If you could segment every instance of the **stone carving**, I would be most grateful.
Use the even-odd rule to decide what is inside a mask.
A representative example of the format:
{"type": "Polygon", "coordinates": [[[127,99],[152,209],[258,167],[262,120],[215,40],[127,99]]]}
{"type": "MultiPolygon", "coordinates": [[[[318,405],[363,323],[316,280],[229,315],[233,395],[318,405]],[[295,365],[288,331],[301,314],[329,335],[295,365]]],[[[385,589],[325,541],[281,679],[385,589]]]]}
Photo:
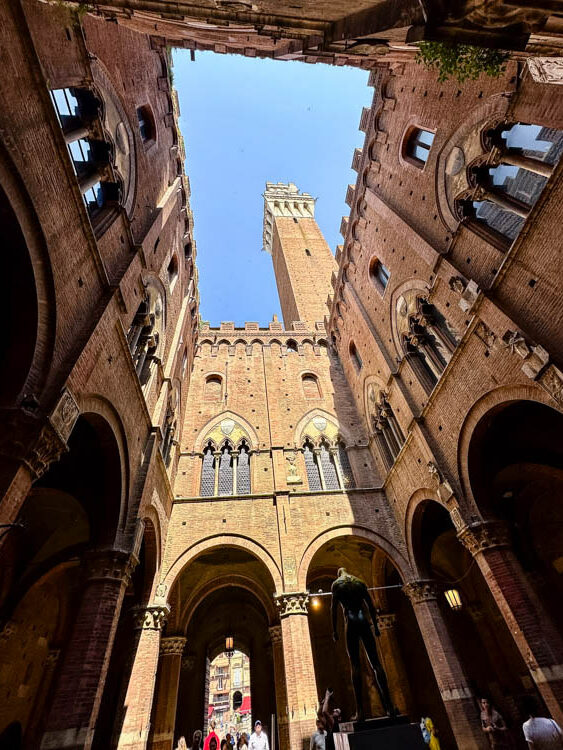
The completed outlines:
{"type": "Polygon", "coordinates": [[[475,281],[471,280],[467,284],[461,295],[461,299],[458,306],[465,312],[469,312],[475,303],[480,292],[479,288],[475,281]]]}
{"type": "Polygon", "coordinates": [[[559,85],[563,85],[563,58],[559,57],[537,57],[537,58],[527,58],[527,66],[534,81],[541,83],[545,83],[559,85]]]}
{"type": "Polygon", "coordinates": [[[308,611],[307,607],[309,600],[309,595],[307,591],[303,593],[288,593],[275,596],[275,600],[279,611],[280,617],[284,618],[288,616],[297,614],[302,615],[307,615],[308,611]]]}
{"type": "Polygon", "coordinates": [[[297,484],[302,482],[301,478],[298,474],[296,465],[295,464],[296,460],[296,456],[295,452],[290,452],[286,454],[286,461],[288,462],[287,475],[286,480],[288,484],[297,484]]]}
{"type": "Polygon", "coordinates": [[[408,583],[403,586],[403,591],[408,597],[413,605],[436,600],[438,595],[438,587],[435,581],[431,580],[422,580],[408,583]]]}
{"type": "Polygon", "coordinates": [[[168,606],[164,605],[151,605],[144,607],[136,607],[132,610],[135,629],[148,630],[162,630],[168,617],[170,610],[168,606]]]}
{"type": "Polygon", "coordinates": [[[282,644],[282,630],[280,625],[274,625],[269,628],[270,635],[271,641],[273,645],[278,645],[282,644]]]}
{"type": "Polygon", "coordinates": [[[325,418],[321,417],[314,417],[312,421],[314,425],[319,432],[323,432],[326,429],[327,425],[327,421],[325,418]]]}
{"type": "Polygon", "coordinates": [[[186,637],[173,636],[171,637],[162,638],[160,645],[160,655],[182,655],[186,642],[186,637]]]}
{"type": "Polygon", "coordinates": [[[556,367],[552,364],[546,371],[539,381],[540,383],[559,404],[563,406],[563,373],[556,367]]]}
{"type": "Polygon", "coordinates": [[[446,174],[450,176],[454,176],[460,172],[465,165],[465,155],[462,149],[458,146],[454,146],[447,157],[445,169],[446,174]]]}
{"type": "Polygon", "coordinates": [[[519,331],[508,331],[503,335],[503,340],[507,349],[513,354],[520,356],[525,361],[521,368],[525,375],[531,379],[536,379],[539,374],[548,363],[549,359],[549,354],[542,346],[530,344],[519,331]]]}
{"type": "Polygon", "coordinates": [[[436,465],[430,460],[427,465],[428,470],[433,480],[437,482],[438,486],[438,496],[442,501],[446,501],[453,494],[453,490],[448,480],[443,478],[436,465]]]}
{"type": "Polygon", "coordinates": [[[455,527],[459,531],[466,525],[461,515],[460,508],[455,504],[450,510],[450,516],[455,527]]]}
{"type": "Polygon", "coordinates": [[[225,435],[230,435],[235,427],[235,422],[231,419],[225,419],[221,421],[220,426],[221,432],[225,435]]]}
{"type": "Polygon", "coordinates": [[[479,321],[476,326],[474,330],[475,334],[486,346],[490,350],[494,348],[496,344],[497,338],[495,334],[491,330],[483,321],[479,321]]]}
{"type": "Polygon", "coordinates": [[[98,549],[89,551],[85,554],[83,559],[86,570],[86,575],[89,580],[101,579],[104,580],[112,580],[117,583],[128,585],[132,574],[139,561],[137,557],[123,550],[105,549],[98,549]]]}
{"type": "Polygon", "coordinates": [[[473,524],[464,528],[458,533],[458,537],[461,542],[471,554],[473,556],[486,550],[501,547],[505,547],[510,545],[510,538],[508,530],[506,526],[503,522],[493,521],[477,524],[473,524]]]}
{"type": "Polygon", "coordinates": [[[67,387],[62,394],[50,417],[50,421],[62,441],[67,441],[77,420],[80,413],[79,407],[70,390],[67,387]]]}
{"type": "Polygon", "coordinates": [[[454,277],[452,276],[449,280],[448,284],[451,290],[461,295],[462,295],[466,288],[466,284],[462,278],[458,276],[454,277]]]}
{"type": "Polygon", "coordinates": [[[389,630],[396,626],[397,620],[397,615],[393,613],[382,613],[377,615],[377,624],[380,631],[389,630]]]}
{"type": "Polygon", "coordinates": [[[51,425],[45,425],[36,441],[24,460],[29,469],[36,478],[40,478],[52,462],[58,460],[63,452],[67,450],[65,443],[60,438],[51,425]]]}
{"type": "Polygon", "coordinates": [[[159,583],[156,588],[156,592],[155,593],[156,597],[163,598],[165,598],[168,588],[167,584],[163,583],[159,583]]]}

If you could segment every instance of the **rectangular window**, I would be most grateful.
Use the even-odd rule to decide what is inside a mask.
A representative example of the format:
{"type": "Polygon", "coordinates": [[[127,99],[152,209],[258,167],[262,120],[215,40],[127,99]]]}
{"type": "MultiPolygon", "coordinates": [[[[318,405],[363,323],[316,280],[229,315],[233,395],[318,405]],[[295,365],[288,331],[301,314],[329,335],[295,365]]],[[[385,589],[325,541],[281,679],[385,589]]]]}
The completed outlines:
{"type": "Polygon", "coordinates": [[[415,160],[422,166],[426,163],[434,138],[435,134],[430,131],[419,128],[414,128],[408,137],[406,153],[415,160]]]}

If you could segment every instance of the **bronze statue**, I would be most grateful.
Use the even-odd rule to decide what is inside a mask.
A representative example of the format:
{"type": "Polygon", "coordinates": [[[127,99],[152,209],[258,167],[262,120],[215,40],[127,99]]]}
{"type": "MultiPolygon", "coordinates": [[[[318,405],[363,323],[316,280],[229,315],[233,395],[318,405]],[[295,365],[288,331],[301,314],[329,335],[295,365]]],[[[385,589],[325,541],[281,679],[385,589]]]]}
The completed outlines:
{"type": "Polygon", "coordinates": [[[338,577],[332,584],[332,599],[331,610],[334,642],[338,641],[337,622],[337,603],[341,604],[346,625],[345,633],[347,650],[351,666],[352,680],[356,703],[356,715],[353,720],[364,721],[360,656],[360,642],[363,643],[367,656],[374,673],[375,682],[385,711],[388,716],[394,716],[396,712],[392,704],[385,673],[378,656],[375,638],[370,625],[371,618],[376,636],[380,634],[377,622],[376,612],[365,582],[347,572],[345,568],[339,568],[338,577]],[[366,605],[369,617],[365,613],[364,605],[366,605]]]}

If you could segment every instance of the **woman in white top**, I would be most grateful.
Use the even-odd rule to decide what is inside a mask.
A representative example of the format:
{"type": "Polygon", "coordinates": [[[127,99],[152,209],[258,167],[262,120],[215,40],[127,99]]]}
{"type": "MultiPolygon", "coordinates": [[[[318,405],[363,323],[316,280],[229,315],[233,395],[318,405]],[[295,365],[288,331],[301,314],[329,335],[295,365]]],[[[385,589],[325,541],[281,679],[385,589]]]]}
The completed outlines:
{"type": "Polygon", "coordinates": [[[563,750],[563,732],[557,723],[553,720],[538,716],[539,710],[538,702],[534,696],[526,696],[522,703],[523,713],[529,717],[527,721],[523,723],[523,733],[530,750],[563,750]]]}

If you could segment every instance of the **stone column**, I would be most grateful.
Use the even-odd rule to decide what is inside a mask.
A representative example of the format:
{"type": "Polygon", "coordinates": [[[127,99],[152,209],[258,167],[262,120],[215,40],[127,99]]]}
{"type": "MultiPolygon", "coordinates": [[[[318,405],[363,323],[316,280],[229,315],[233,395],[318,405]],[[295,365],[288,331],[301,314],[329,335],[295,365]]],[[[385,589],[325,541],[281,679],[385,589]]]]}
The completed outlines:
{"type": "Polygon", "coordinates": [[[480,717],[475,698],[469,686],[438,604],[438,588],[436,582],[429,580],[407,583],[403,589],[411,601],[440,692],[458,747],[464,750],[484,750],[489,746],[481,728],[480,717]]]}
{"type": "Polygon", "coordinates": [[[501,208],[517,215],[524,219],[526,219],[532,209],[511,196],[500,191],[501,190],[489,189],[483,189],[481,193],[476,198],[476,200],[487,200],[497,205],[501,208]]]}
{"type": "Polygon", "coordinates": [[[383,613],[377,615],[377,623],[380,631],[379,644],[382,661],[387,677],[391,696],[393,703],[399,710],[401,714],[409,715],[412,704],[412,699],[408,680],[396,633],[397,616],[392,613],[383,613]]]}
{"type": "Polygon", "coordinates": [[[120,731],[112,744],[118,748],[127,748],[127,750],[142,750],[146,748],[150,727],[150,719],[159,657],[161,634],[169,612],[168,605],[136,606],[133,611],[134,623],[137,638],[132,655],[133,662],[130,670],[125,671],[129,676],[126,687],[124,686],[124,697],[118,704],[123,707],[123,715],[116,725],[116,731],[120,731]]]}
{"type": "Polygon", "coordinates": [[[288,710],[284,663],[284,656],[281,625],[273,625],[269,629],[271,639],[274,670],[275,690],[276,700],[279,742],[279,748],[289,748],[289,735],[288,710]]]}
{"type": "Polygon", "coordinates": [[[55,687],[53,699],[41,745],[41,750],[87,750],[91,747],[110,657],[124,594],[132,571],[138,561],[129,553],[119,550],[93,550],[85,555],[86,576],[80,604],[55,687]]]}
{"type": "Polygon", "coordinates": [[[537,687],[554,719],[559,723],[563,723],[563,639],[543,607],[537,594],[525,575],[511,548],[508,530],[502,522],[485,522],[466,527],[458,533],[458,537],[475,559],[485,579],[537,687]]]}
{"type": "Polygon", "coordinates": [[[289,741],[286,747],[290,750],[302,750],[303,742],[315,731],[316,713],[318,706],[318,699],[309,629],[307,605],[309,598],[308,593],[285,593],[275,598],[280,613],[288,713],[287,716],[289,741]]]}
{"type": "Polygon", "coordinates": [[[499,159],[500,163],[522,168],[545,177],[549,178],[553,172],[553,166],[541,160],[519,154],[518,154],[509,150],[501,152],[499,159]]]}
{"type": "Polygon", "coordinates": [[[154,719],[149,746],[152,750],[172,750],[173,744],[178,695],[179,679],[183,652],[186,642],[186,638],[179,636],[173,636],[160,639],[160,656],[155,693],[153,715],[154,719]]]}

